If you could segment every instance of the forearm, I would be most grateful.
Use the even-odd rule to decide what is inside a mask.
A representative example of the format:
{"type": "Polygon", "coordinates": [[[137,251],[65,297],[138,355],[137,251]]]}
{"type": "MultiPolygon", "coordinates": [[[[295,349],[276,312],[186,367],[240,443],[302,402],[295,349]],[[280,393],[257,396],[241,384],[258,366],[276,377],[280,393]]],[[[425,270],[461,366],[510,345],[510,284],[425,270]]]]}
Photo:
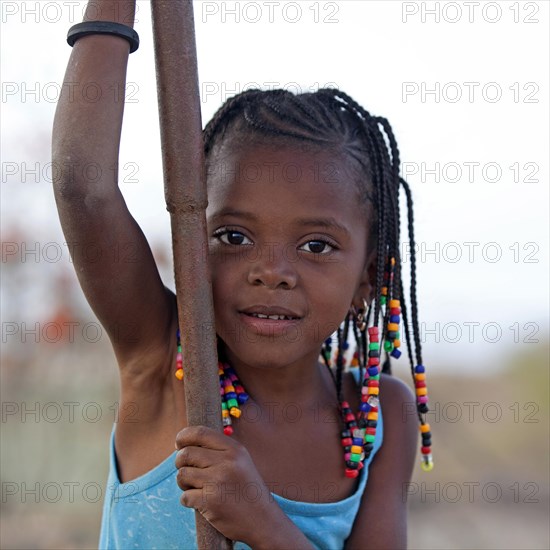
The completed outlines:
{"type": "MultiPolygon", "coordinates": [[[[54,189],[58,198],[94,194],[105,196],[117,186],[116,168],[118,157],[124,105],[124,95],[129,49],[128,41],[120,37],[108,35],[88,35],[77,40],[72,50],[54,120],[52,147],[53,163],[55,167],[54,189]],[[94,165],[93,178],[87,177],[86,166],[94,165]],[[94,177],[100,169],[101,177],[94,177]]],[[[135,0],[90,0],[84,19],[110,21],[133,26],[135,13],[135,0]]]]}
{"type": "Polygon", "coordinates": [[[252,532],[252,537],[248,543],[253,550],[283,550],[291,548],[294,550],[311,550],[313,547],[309,541],[304,535],[280,508],[277,504],[273,502],[273,507],[269,516],[264,522],[260,521],[257,524],[258,527],[252,532]]]}

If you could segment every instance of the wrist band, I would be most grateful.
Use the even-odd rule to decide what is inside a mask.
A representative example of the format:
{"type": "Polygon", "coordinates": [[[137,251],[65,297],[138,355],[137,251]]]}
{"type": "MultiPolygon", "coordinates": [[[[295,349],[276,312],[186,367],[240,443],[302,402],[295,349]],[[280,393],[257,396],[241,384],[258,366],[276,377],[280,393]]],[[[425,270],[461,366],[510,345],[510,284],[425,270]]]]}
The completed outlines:
{"type": "Polygon", "coordinates": [[[139,46],[139,35],[133,28],[119,23],[104,21],[88,21],[74,25],[70,28],[67,37],[67,43],[72,47],[78,39],[84,36],[95,34],[105,34],[118,36],[127,40],[130,44],[130,53],[135,52],[139,46]]]}

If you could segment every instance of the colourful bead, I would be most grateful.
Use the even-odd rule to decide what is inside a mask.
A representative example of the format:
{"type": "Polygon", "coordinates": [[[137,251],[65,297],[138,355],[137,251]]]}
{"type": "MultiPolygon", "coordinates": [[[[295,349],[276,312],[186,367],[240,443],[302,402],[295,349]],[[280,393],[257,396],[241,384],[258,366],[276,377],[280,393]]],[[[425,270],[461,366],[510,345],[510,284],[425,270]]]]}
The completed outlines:
{"type": "Polygon", "coordinates": [[[358,470],[354,470],[349,468],[346,468],[345,473],[346,477],[351,478],[355,478],[357,477],[359,473],[358,470]]]}
{"type": "Polygon", "coordinates": [[[419,388],[424,387],[426,387],[426,382],[424,381],[419,380],[415,381],[415,387],[419,388]]]}
{"type": "MultiPolygon", "coordinates": [[[[359,453],[353,453],[352,451],[350,459],[353,462],[359,462],[361,459],[361,455],[362,447],[361,450],[359,453]]],[[[353,447],[352,448],[353,450],[353,447]]]]}
{"type": "Polygon", "coordinates": [[[417,388],[416,391],[416,395],[419,396],[425,396],[427,393],[427,388],[423,387],[425,388],[417,388]]]}
{"type": "Polygon", "coordinates": [[[417,365],[415,368],[415,372],[418,373],[424,373],[425,371],[425,367],[421,365],[417,365]]]}
{"type": "Polygon", "coordinates": [[[420,431],[424,433],[425,432],[429,432],[430,430],[430,425],[429,423],[425,423],[425,424],[420,425],[420,431]]]}
{"type": "Polygon", "coordinates": [[[241,416],[241,410],[237,407],[232,407],[229,412],[233,417],[238,418],[241,416]]]}
{"type": "Polygon", "coordinates": [[[369,350],[379,350],[379,343],[377,342],[373,342],[369,343],[369,350]]]}
{"type": "Polygon", "coordinates": [[[396,359],[399,359],[402,354],[400,350],[395,347],[391,352],[391,354],[390,355],[396,359]]]}
{"type": "Polygon", "coordinates": [[[431,446],[422,446],[421,449],[421,453],[425,455],[431,453],[431,446]]]}
{"type": "Polygon", "coordinates": [[[395,323],[388,323],[387,327],[388,331],[398,331],[399,329],[399,324],[395,323]]]}
{"type": "Polygon", "coordinates": [[[344,438],[341,440],[342,446],[351,446],[352,444],[352,439],[348,437],[349,438],[344,438]]]}
{"type": "Polygon", "coordinates": [[[374,442],[375,438],[375,436],[371,434],[366,434],[365,437],[365,441],[368,442],[374,442]]]}
{"type": "Polygon", "coordinates": [[[378,418],[378,413],[376,412],[369,412],[367,415],[367,419],[370,420],[377,420],[378,418]]]}
{"type": "Polygon", "coordinates": [[[428,403],[428,399],[427,395],[423,395],[425,396],[418,396],[417,398],[417,402],[423,404],[424,404],[428,403]]]}
{"type": "Polygon", "coordinates": [[[233,434],[233,430],[232,426],[228,426],[230,425],[223,427],[223,430],[226,435],[231,435],[233,434]]]}
{"type": "Polygon", "coordinates": [[[386,340],[384,343],[384,351],[389,352],[391,352],[393,348],[393,346],[391,342],[386,340]]]}
{"type": "Polygon", "coordinates": [[[401,314],[401,309],[398,307],[394,308],[391,308],[390,311],[390,315],[392,315],[397,316],[401,314]]]}
{"type": "Polygon", "coordinates": [[[415,380],[421,380],[421,381],[425,380],[426,376],[426,375],[422,373],[419,373],[414,375],[415,380]]]}
{"type": "Polygon", "coordinates": [[[371,375],[371,377],[379,374],[379,370],[377,366],[371,366],[373,367],[369,367],[367,371],[370,377],[371,375]]]}
{"type": "Polygon", "coordinates": [[[368,390],[369,395],[379,395],[379,388],[377,387],[369,387],[368,390]]]}
{"type": "MultiPolygon", "coordinates": [[[[400,316],[398,315],[390,315],[390,320],[389,318],[390,323],[394,323],[398,325],[399,325],[400,321],[400,316]]],[[[397,328],[396,330],[398,330],[397,328]]],[[[389,326],[388,327],[389,329],[389,326]]]]}
{"type": "Polygon", "coordinates": [[[354,454],[360,454],[362,451],[362,443],[364,442],[360,441],[362,442],[358,445],[352,445],[351,448],[351,453],[354,454]]]}
{"type": "Polygon", "coordinates": [[[175,373],[175,375],[178,380],[182,380],[184,376],[184,372],[182,368],[178,368],[175,373]]]}
{"type": "Polygon", "coordinates": [[[401,301],[393,299],[395,300],[390,300],[389,306],[391,307],[389,308],[399,308],[400,306],[400,302],[401,301]]]}
{"type": "Polygon", "coordinates": [[[380,300],[380,304],[383,305],[385,305],[387,301],[387,300],[386,296],[381,296],[380,300]]]}

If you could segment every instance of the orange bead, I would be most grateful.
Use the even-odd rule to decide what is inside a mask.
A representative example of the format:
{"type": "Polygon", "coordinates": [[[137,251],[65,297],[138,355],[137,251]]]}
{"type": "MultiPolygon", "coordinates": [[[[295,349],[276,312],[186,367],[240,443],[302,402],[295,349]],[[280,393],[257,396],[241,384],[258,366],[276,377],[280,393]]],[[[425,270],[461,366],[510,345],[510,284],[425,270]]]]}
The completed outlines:
{"type": "Polygon", "coordinates": [[[427,395],[427,388],[423,387],[425,388],[417,388],[416,391],[416,395],[418,396],[422,396],[427,395]]]}
{"type": "Polygon", "coordinates": [[[429,423],[425,423],[427,424],[420,425],[420,431],[423,433],[428,432],[430,431],[430,427],[429,423]]]}
{"type": "Polygon", "coordinates": [[[399,330],[399,324],[397,323],[388,323],[388,331],[393,331],[395,332],[399,330]]]}
{"type": "Polygon", "coordinates": [[[371,395],[378,395],[379,393],[379,388],[377,387],[368,387],[368,394],[371,395]]]}
{"type": "Polygon", "coordinates": [[[416,374],[415,375],[415,380],[420,381],[425,381],[426,375],[423,373],[418,373],[416,374]]]}
{"type": "Polygon", "coordinates": [[[394,342],[394,346],[395,348],[399,348],[401,343],[399,339],[395,339],[394,342]]]}
{"type": "Polygon", "coordinates": [[[183,369],[181,368],[176,370],[175,375],[178,380],[182,380],[184,375],[183,369]]]}
{"type": "Polygon", "coordinates": [[[353,454],[360,454],[363,452],[363,448],[359,446],[354,446],[356,445],[352,446],[350,452],[353,454]]]}
{"type": "Polygon", "coordinates": [[[367,413],[367,420],[378,420],[378,413],[376,412],[371,412],[367,413]]]}
{"type": "Polygon", "coordinates": [[[398,300],[390,300],[390,308],[399,308],[400,306],[400,301],[398,300]]]}

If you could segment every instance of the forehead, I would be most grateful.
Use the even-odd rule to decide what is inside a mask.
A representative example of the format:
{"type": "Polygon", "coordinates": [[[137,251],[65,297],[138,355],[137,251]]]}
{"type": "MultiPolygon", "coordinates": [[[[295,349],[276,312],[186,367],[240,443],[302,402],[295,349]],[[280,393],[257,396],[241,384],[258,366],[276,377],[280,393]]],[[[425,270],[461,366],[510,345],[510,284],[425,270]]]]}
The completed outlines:
{"type": "Polygon", "coordinates": [[[225,147],[218,151],[210,164],[207,176],[209,205],[207,211],[209,218],[223,211],[231,210],[252,212],[260,218],[286,223],[293,217],[320,216],[334,217],[346,221],[347,225],[366,224],[364,206],[360,203],[358,190],[352,171],[342,156],[326,151],[306,151],[288,146],[275,148],[263,145],[240,147],[225,147]]]}

